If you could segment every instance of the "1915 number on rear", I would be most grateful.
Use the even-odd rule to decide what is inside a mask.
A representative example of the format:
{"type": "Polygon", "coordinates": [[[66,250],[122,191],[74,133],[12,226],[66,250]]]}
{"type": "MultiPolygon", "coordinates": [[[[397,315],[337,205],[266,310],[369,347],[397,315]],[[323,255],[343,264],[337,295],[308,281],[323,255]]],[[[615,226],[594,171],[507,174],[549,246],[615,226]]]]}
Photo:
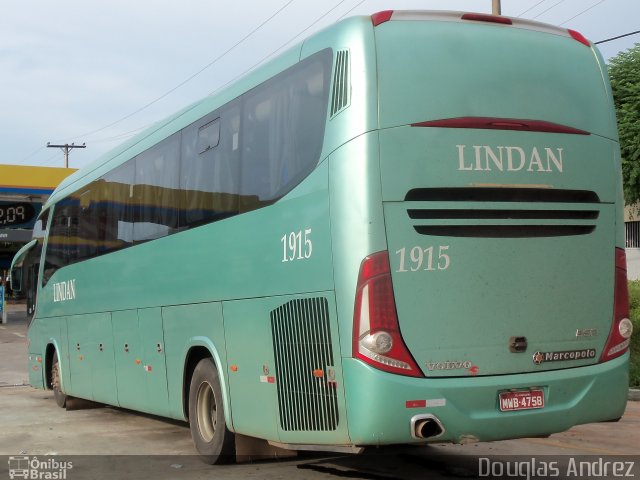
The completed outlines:
{"type": "Polygon", "coordinates": [[[438,271],[447,270],[451,263],[450,257],[447,252],[449,245],[442,245],[437,247],[431,246],[427,248],[423,248],[420,246],[415,246],[412,248],[402,248],[394,253],[398,256],[399,264],[396,273],[402,273],[410,271],[415,272],[420,270],[427,271],[438,271]]]}

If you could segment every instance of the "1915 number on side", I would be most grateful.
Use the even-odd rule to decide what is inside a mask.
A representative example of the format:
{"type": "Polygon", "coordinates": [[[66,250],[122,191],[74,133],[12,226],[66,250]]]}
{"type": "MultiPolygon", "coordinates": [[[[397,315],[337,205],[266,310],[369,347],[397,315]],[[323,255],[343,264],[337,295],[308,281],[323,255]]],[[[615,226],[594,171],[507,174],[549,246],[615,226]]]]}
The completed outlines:
{"type": "Polygon", "coordinates": [[[282,236],[280,240],[282,243],[283,253],[282,262],[284,263],[299,260],[309,259],[312,255],[313,247],[311,237],[312,228],[307,228],[303,231],[291,232],[282,236]]]}

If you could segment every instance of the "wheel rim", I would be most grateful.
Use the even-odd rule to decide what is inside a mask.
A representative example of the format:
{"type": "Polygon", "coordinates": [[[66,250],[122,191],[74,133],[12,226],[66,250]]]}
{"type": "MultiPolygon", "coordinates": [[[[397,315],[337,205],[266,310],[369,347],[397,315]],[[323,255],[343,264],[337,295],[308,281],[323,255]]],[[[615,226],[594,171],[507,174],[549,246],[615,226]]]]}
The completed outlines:
{"type": "Polygon", "coordinates": [[[203,382],[198,389],[196,410],[198,429],[202,438],[208,443],[213,440],[215,433],[217,421],[217,408],[215,395],[212,386],[207,382],[203,382]]]}

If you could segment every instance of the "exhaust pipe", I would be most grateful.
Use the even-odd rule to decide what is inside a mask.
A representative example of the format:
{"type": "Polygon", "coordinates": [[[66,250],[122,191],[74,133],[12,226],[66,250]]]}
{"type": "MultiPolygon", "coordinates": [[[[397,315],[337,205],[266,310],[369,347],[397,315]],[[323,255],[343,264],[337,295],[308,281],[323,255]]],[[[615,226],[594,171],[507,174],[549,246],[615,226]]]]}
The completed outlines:
{"type": "Polygon", "coordinates": [[[430,439],[439,437],[444,434],[445,430],[442,424],[438,418],[431,414],[426,414],[422,415],[418,415],[411,418],[411,433],[413,438],[420,439],[430,439]]]}

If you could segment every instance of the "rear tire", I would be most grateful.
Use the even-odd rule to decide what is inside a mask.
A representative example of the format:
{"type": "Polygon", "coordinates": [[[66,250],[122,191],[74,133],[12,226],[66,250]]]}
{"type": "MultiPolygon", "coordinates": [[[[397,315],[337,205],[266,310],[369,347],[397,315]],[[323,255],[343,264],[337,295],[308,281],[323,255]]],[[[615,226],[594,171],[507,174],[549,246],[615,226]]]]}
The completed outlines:
{"type": "Polygon", "coordinates": [[[66,408],[67,395],[61,390],[60,371],[57,352],[54,352],[52,365],[51,372],[51,385],[56,403],[60,408],[66,408]]]}
{"type": "Polygon", "coordinates": [[[198,363],[193,373],[189,391],[189,419],[191,434],[196,448],[205,463],[214,464],[229,463],[235,458],[235,435],[226,428],[222,392],[218,372],[211,358],[205,358],[198,363]]]}

